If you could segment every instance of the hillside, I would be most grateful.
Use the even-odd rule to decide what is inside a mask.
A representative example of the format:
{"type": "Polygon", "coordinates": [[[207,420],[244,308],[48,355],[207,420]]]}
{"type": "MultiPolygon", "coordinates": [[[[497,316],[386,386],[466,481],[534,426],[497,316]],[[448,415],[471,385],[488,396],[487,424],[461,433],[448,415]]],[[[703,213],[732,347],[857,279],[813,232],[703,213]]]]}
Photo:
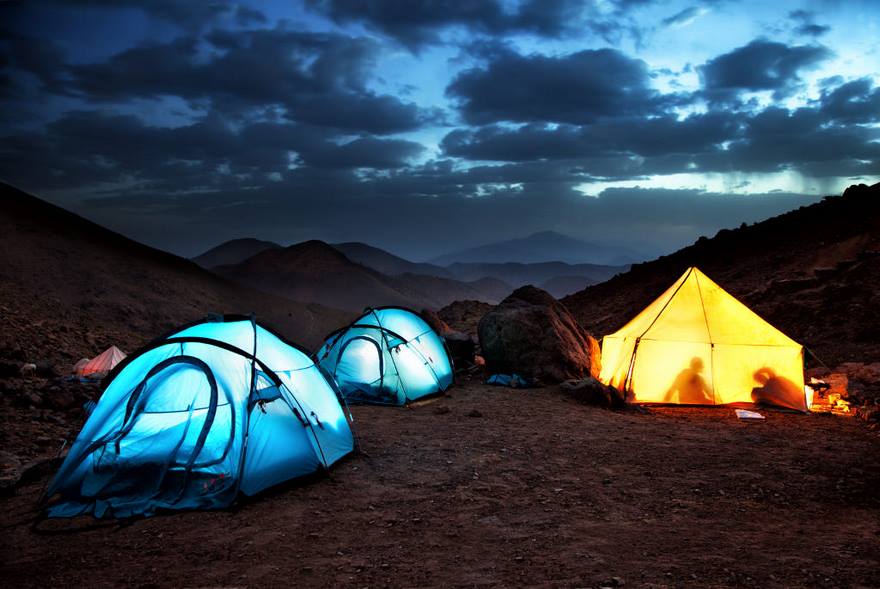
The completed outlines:
{"type": "Polygon", "coordinates": [[[589,330],[597,336],[614,332],[665,290],[689,266],[696,265],[716,282],[781,330],[812,350],[826,363],[876,358],[880,349],[880,247],[880,184],[851,186],[840,196],[827,197],[820,202],[752,225],[721,231],[711,239],[701,238],[692,245],[655,261],[635,265],[626,273],[567,297],[562,300],[589,330]]]}
{"type": "MultiPolygon", "coordinates": [[[[409,293],[405,297],[412,297],[412,291],[421,292],[420,299],[427,299],[445,304],[449,298],[445,291],[456,291],[464,296],[490,301],[500,300],[516,288],[529,284],[541,286],[559,298],[580,290],[586,286],[604,281],[618,273],[627,270],[629,265],[573,264],[556,261],[528,263],[513,262],[497,263],[454,263],[445,268],[434,264],[413,262],[368,244],[359,242],[330,244],[352,262],[376,271],[386,276],[384,283],[396,282],[395,286],[409,293]],[[436,297],[429,293],[438,287],[442,292],[436,297]],[[456,285],[449,281],[457,281],[468,285],[456,285]],[[445,279],[447,281],[434,281],[433,277],[445,279]]],[[[236,265],[268,249],[283,249],[277,243],[250,238],[226,241],[194,258],[195,263],[213,271],[220,266],[236,265]]],[[[595,247],[581,243],[580,248],[595,247]]]]}
{"type": "Polygon", "coordinates": [[[141,244],[5,184],[0,184],[0,312],[4,321],[0,346],[0,358],[52,363],[63,372],[77,359],[95,355],[113,343],[128,352],[175,326],[201,318],[208,313],[253,313],[282,331],[287,337],[304,345],[315,346],[327,332],[348,320],[348,314],[321,306],[298,304],[233,284],[210,273],[190,261],[141,244]]]}
{"type": "Polygon", "coordinates": [[[548,292],[556,298],[560,299],[564,297],[577,292],[590,285],[602,282],[601,280],[588,280],[581,276],[557,276],[538,284],[540,288],[548,292]]]}
{"type": "Polygon", "coordinates": [[[556,262],[522,263],[454,263],[446,268],[458,280],[473,280],[488,276],[494,277],[516,288],[529,284],[540,286],[558,298],[580,290],[588,285],[600,283],[621,272],[625,272],[630,266],[613,266],[594,264],[571,264],[555,261],[556,262]]]}
{"type": "Polygon", "coordinates": [[[318,301],[328,305],[353,311],[359,311],[368,306],[399,305],[417,308],[438,308],[458,299],[480,299],[494,302],[507,295],[510,289],[505,284],[490,280],[463,282],[440,277],[411,274],[389,276],[353,261],[331,245],[313,239],[281,249],[266,250],[238,264],[215,268],[216,273],[245,284],[251,284],[263,290],[297,301],[313,302],[318,301]]]}
{"type": "Polygon", "coordinates": [[[358,263],[390,276],[397,276],[403,274],[411,274],[449,278],[455,278],[446,268],[426,263],[416,263],[394,255],[382,249],[359,242],[336,243],[331,245],[344,254],[351,260],[358,263]]]}
{"type": "Polygon", "coordinates": [[[224,242],[192,259],[196,264],[208,269],[223,265],[235,264],[268,249],[275,249],[283,247],[277,243],[251,238],[242,238],[224,242]]]}
{"type": "Polygon", "coordinates": [[[627,249],[582,241],[553,231],[543,231],[526,237],[487,244],[450,253],[431,260],[432,264],[446,266],[457,263],[499,263],[516,262],[524,264],[557,261],[573,264],[585,263],[609,265],[619,265],[628,264],[644,257],[633,251],[627,249]]]}

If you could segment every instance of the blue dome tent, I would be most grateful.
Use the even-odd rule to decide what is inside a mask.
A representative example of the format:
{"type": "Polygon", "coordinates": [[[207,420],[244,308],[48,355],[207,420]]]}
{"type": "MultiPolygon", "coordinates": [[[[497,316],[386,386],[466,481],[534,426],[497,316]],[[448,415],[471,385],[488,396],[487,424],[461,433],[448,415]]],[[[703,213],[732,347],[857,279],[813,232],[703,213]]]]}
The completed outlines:
{"type": "Polygon", "coordinates": [[[306,353],[247,316],[226,316],[190,325],[156,340],[129,357],[108,376],[106,389],[48,489],[47,496],[53,500],[47,515],[64,517],[85,514],[120,517],[151,514],[164,509],[220,508],[230,505],[240,493],[250,496],[279,483],[327,468],[354,449],[353,435],[336,392],[306,353]]]}
{"type": "Polygon", "coordinates": [[[334,379],[340,392],[348,402],[389,405],[402,405],[426,396],[446,390],[453,383],[453,367],[443,341],[421,316],[407,309],[396,307],[384,307],[375,309],[367,309],[364,314],[348,326],[330,334],[315,357],[322,370],[334,379]]]}

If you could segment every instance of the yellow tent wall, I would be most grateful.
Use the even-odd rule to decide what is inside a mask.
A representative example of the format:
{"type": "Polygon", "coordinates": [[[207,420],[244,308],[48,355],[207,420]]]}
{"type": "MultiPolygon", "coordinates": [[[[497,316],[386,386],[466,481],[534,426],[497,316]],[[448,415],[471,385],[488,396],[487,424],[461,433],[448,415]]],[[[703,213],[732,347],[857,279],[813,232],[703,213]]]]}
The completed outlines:
{"type": "Polygon", "coordinates": [[[603,338],[601,380],[621,390],[631,391],[637,402],[704,404],[750,403],[759,400],[799,410],[807,410],[803,378],[803,347],[773,327],[695,268],[689,268],[671,287],[620,330],[603,338]]]}

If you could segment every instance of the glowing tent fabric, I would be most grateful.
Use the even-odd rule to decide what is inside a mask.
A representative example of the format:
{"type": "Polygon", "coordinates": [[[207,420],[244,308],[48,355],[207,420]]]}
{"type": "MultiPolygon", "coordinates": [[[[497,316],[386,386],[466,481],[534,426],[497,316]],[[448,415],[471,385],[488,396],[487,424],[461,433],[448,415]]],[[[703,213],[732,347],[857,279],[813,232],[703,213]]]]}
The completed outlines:
{"type": "Polygon", "coordinates": [[[337,394],[307,354],[246,317],[227,317],[190,326],[153,342],[120,364],[49,488],[49,516],[73,516],[88,513],[121,517],[152,514],[161,509],[217,508],[229,505],[240,492],[250,496],[268,487],[328,467],[353,450],[352,434],[337,394]]]}
{"type": "Polygon", "coordinates": [[[453,382],[453,369],[443,341],[420,316],[409,310],[395,307],[385,307],[369,310],[347,327],[330,334],[315,357],[323,370],[334,379],[342,395],[350,402],[389,405],[402,405],[428,395],[446,390],[453,382]]]}
{"type": "Polygon", "coordinates": [[[104,376],[114,369],[116,365],[120,363],[126,357],[125,353],[115,346],[111,346],[103,352],[94,358],[82,364],[78,363],[74,368],[77,377],[90,377],[94,378],[104,376]]]}
{"type": "Polygon", "coordinates": [[[620,330],[603,338],[601,381],[634,394],[636,402],[696,404],[720,404],[760,402],[805,411],[808,403],[804,390],[802,346],[773,327],[695,268],[690,268],[671,287],[620,330]]]}

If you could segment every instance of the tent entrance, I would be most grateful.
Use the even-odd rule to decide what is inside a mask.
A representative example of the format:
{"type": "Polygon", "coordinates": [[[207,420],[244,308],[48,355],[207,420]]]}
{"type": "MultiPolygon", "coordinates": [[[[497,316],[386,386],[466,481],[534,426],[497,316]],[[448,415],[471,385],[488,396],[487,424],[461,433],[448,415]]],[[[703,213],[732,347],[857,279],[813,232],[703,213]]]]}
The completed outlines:
{"type": "Polygon", "coordinates": [[[226,465],[234,439],[234,409],[226,393],[221,399],[214,375],[203,361],[189,356],[176,356],[156,365],[137,386],[130,395],[120,427],[116,432],[95,443],[91,458],[92,476],[87,478],[83,487],[85,495],[98,499],[102,497],[126,498],[133,503],[147,501],[170,507],[184,498],[198,501],[197,497],[235,491],[233,479],[226,465]]]}
{"type": "Polygon", "coordinates": [[[341,391],[351,400],[363,400],[392,402],[396,400],[396,391],[390,390],[385,387],[384,376],[385,369],[384,358],[380,344],[371,337],[359,335],[345,342],[339,352],[337,363],[333,375],[341,391]]]}

